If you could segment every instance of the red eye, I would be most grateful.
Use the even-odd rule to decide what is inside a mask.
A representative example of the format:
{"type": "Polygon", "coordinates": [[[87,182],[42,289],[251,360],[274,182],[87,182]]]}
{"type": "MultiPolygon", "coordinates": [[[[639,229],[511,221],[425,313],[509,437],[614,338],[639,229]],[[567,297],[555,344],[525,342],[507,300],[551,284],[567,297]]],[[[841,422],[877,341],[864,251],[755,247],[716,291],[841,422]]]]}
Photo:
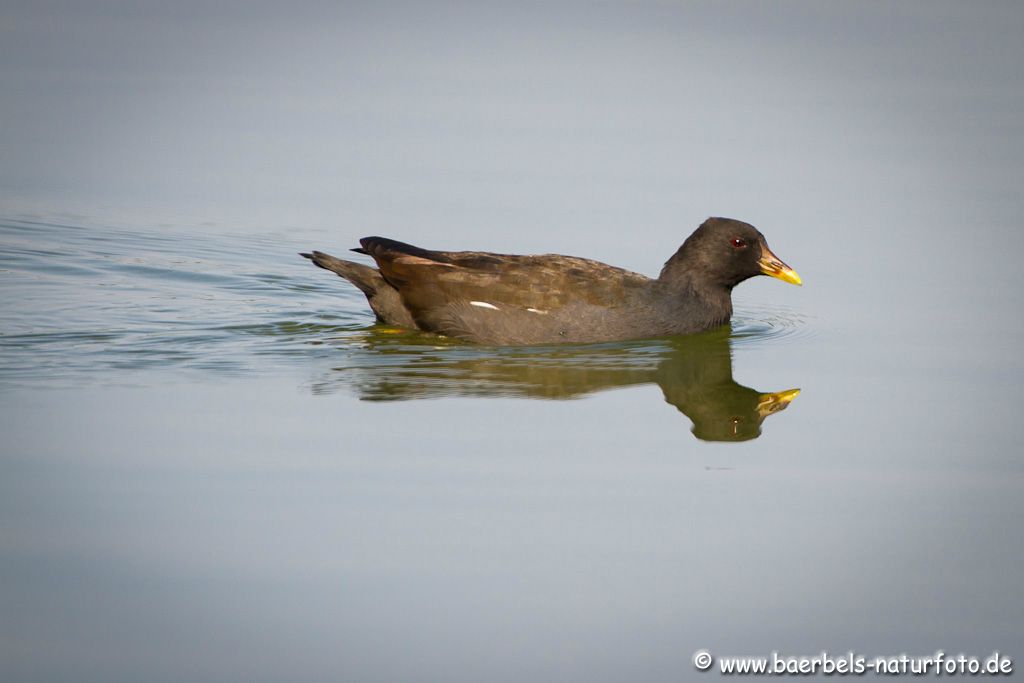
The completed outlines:
{"type": "Polygon", "coordinates": [[[746,247],[747,245],[746,241],[741,238],[736,237],[731,240],[731,244],[734,248],[739,249],[746,247]]]}

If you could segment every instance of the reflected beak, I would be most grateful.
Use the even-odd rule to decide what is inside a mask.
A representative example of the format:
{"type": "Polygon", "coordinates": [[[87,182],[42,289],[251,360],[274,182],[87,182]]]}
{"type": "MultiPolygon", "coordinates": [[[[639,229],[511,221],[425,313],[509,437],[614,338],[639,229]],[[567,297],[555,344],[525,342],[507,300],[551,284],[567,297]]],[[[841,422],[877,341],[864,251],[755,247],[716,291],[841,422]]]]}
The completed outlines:
{"type": "Polygon", "coordinates": [[[785,409],[800,392],[799,388],[789,390],[773,393],[762,394],[758,403],[757,410],[762,419],[767,416],[785,409]]]}
{"type": "Polygon", "coordinates": [[[796,272],[777,257],[764,245],[762,245],[762,256],[758,262],[762,274],[777,278],[786,282],[797,285],[802,285],[802,281],[800,277],[796,272]]]}

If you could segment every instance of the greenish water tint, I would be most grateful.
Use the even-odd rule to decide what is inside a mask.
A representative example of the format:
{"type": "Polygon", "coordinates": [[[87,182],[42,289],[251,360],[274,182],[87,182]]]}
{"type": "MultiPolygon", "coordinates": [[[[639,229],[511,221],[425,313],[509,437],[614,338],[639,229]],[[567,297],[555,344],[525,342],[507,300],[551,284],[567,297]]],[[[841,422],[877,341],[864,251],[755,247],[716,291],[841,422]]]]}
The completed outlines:
{"type": "Polygon", "coordinates": [[[437,341],[406,333],[405,339],[394,339],[395,330],[368,331],[362,339],[352,337],[347,341],[360,344],[366,351],[346,365],[335,367],[312,385],[315,392],[324,393],[343,388],[352,390],[365,400],[383,401],[461,396],[572,399],[615,388],[655,384],[661,388],[665,399],[693,422],[693,432],[698,438],[711,441],[742,441],[760,436],[763,419],[785,408],[800,391],[759,392],[734,382],[728,330],[670,340],[578,346],[478,350],[461,346],[436,346],[437,341]]]}

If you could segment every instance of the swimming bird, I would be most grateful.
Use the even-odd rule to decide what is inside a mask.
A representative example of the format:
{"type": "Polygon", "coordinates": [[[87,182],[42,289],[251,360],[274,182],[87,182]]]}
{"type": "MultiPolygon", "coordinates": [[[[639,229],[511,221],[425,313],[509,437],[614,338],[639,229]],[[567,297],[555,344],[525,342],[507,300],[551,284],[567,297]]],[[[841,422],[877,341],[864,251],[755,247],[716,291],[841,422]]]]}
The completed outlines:
{"type": "Polygon", "coordinates": [[[339,259],[319,251],[300,254],[318,266],[334,272],[361,289],[379,320],[388,325],[422,330],[482,344],[513,345],[602,342],[689,334],[724,325],[732,316],[731,289],[748,278],[764,274],[800,286],[799,275],[771,252],[762,234],[751,224],[732,219],[713,217],[705,221],[667,261],[656,279],[589,259],[559,255],[510,255],[471,251],[433,251],[381,237],[365,237],[353,251],[371,256],[379,268],[339,259]]]}

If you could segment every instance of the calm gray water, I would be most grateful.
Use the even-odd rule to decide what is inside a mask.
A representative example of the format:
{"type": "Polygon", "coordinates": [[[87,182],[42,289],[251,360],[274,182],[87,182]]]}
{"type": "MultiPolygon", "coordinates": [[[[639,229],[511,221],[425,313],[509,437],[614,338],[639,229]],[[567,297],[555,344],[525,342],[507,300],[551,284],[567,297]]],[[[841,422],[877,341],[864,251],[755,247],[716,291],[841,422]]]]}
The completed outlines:
{"type": "Polygon", "coordinates": [[[746,4],[372,5],[224,10],[101,3],[4,8],[0,13],[0,673],[2,681],[672,681],[718,678],[693,669],[694,650],[730,655],[1001,653],[1024,659],[1024,474],[1016,407],[1024,374],[1020,248],[1024,169],[1024,14],[1017,5],[907,4],[844,9],[794,1],[769,10],[746,4]],[[314,248],[341,255],[365,234],[383,234],[431,248],[584,255],[652,275],[706,215],[729,215],[756,223],[775,252],[802,274],[802,289],[762,277],[738,287],[732,327],[688,338],[540,348],[484,348],[376,326],[359,292],[296,254],[314,248]]]}

